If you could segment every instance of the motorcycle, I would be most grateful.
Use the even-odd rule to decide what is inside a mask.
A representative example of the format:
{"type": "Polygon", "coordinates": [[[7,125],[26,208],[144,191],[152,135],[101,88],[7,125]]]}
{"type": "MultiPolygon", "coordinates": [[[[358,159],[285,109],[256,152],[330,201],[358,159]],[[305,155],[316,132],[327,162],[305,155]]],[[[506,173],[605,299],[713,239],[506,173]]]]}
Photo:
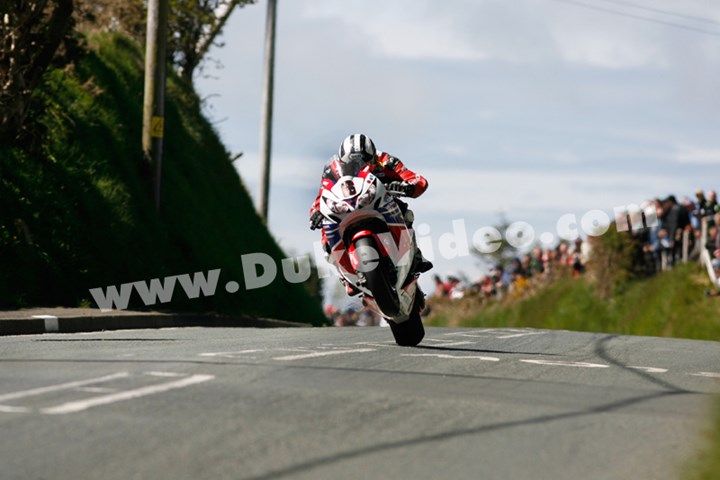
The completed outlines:
{"type": "Polygon", "coordinates": [[[404,216],[394,198],[403,194],[390,190],[370,171],[363,169],[356,176],[346,175],[333,184],[323,184],[320,201],[320,211],[324,217],[322,227],[328,242],[328,260],[338,271],[344,283],[360,293],[364,305],[387,320],[397,344],[403,346],[415,346],[424,338],[424,331],[420,313],[424,306],[424,295],[417,284],[418,274],[412,271],[415,254],[417,247],[412,232],[405,223],[404,216]]]}

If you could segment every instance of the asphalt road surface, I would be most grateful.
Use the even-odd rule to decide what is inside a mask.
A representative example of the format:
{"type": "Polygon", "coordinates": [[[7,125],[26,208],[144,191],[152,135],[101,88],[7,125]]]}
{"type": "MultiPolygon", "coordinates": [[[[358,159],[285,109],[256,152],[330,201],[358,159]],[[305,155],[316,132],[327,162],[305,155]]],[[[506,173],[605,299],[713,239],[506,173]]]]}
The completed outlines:
{"type": "Polygon", "coordinates": [[[429,329],[420,348],[396,347],[387,328],[263,329],[186,328],[7,337],[0,337],[0,479],[202,479],[206,478],[397,479],[481,478],[486,479],[679,479],[702,443],[702,431],[708,424],[712,394],[720,392],[720,343],[528,329],[429,329]]]}

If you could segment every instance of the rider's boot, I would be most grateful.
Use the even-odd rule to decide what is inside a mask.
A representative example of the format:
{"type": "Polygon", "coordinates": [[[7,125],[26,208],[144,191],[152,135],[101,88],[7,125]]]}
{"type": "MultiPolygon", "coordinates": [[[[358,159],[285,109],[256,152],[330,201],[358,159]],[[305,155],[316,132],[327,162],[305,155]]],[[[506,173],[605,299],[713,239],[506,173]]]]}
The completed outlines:
{"type": "Polygon", "coordinates": [[[341,281],[344,285],[346,289],[346,293],[350,296],[355,296],[361,293],[361,291],[348,282],[343,278],[341,278],[341,281]]]}
{"type": "Polygon", "coordinates": [[[433,268],[433,264],[423,256],[421,250],[416,247],[416,251],[413,260],[413,264],[412,271],[416,273],[423,273],[428,271],[433,268]]]}

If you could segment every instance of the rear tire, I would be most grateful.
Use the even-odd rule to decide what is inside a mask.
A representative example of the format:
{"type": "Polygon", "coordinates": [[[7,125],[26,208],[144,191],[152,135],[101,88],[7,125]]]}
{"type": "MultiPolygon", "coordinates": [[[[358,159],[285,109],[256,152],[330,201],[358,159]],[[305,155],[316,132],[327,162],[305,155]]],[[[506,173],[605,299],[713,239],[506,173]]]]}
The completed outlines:
{"type": "Polygon", "coordinates": [[[378,306],[384,315],[391,317],[397,316],[400,310],[400,304],[397,294],[390,282],[391,276],[387,264],[379,255],[379,251],[374,241],[371,237],[363,237],[354,242],[359,262],[378,262],[375,267],[366,271],[362,270],[365,277],[367,287],[370,291],[378,306]]]}

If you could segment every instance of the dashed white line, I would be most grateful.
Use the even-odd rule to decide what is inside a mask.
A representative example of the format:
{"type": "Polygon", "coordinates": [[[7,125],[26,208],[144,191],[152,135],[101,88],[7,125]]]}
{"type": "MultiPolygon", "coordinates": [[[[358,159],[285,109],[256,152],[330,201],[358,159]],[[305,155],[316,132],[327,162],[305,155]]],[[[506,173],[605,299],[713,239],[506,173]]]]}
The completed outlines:
{"type": "Polygon", "coordinates": [[[504,339],[521,337],[525,336],[540,335],[544,334],[546,332],[526,332],[522,333],[518,333],[505,335],[498,336],[494,338],[500,339],[504,339]]]}
{"type": "Polygon", "coordinates": [[[26,413],[30,411],[28,408],[22,407],[16,407],[12,406],[0,405],[0,413],[26,413]]]}
{"type": "Polygon", "coordinates": [[[283,361],[290,361],[321,357],[332,355],[346,354],[353,353],[364,353],[376,351],[375,349],[369,349],[365,348],[363,349],[339,350],[324,351],[318,352],[310,352],[302,354],[277,357],[274,358],[274,360],[283,361]]]}
{"type": "Polygon", "coordinates": [[[568,366],[572,367],[595,368],[608,368],[610,365],[602,364],[598,364],[586,362],[574,362],[566,361],[546,360],[524,359],[520,359],[521,362],[541,365],[556,366],[568,366]]]}
{"type": "Polygon", "coordinates": [[[130,376],[129,372],[120,372],[118,373],[92,379],[71,382],[27,390],[1,395],[0,396],[0,402],[21,398],[40,395],[51,392],[72,389],[89,385],[106,382],[130,376]]]}
{"type": "Polygon", "coordinates": [[[84,392],[91,393],[109,393],[117,391],[117,389],[100,387],[80,387],[74,390],[84,392]]]}
{"type": "Polygon", "coordinates": [[[442,348],[443,347],[456,346],[469,345],[473,345],[477,343],[478,342],[468,341],[456,341],[444,339],[428,339],[425,341],[431,341],[441,343],[442,348]]]}
{"type": "Polygon", "coordinates": [[[40,409],[41,413],[52,415],[66,414],[79,412],[94,407],[142,397],[181,388],[215,379],[214,375],[193,375],[189,377],[174,381],[120,392],[108,395],[78,401],[70,402],[50,408],[40,409]]]}
{"type": "Polygon", "coordinates": [[[496,362],[501,359],[494,357],[463,355],[435,354],[422,353],[424,354],[401,354],[401,356],[414,357],[432,357],[444,359],[450,359],[473,360],[489,361],[496,362]]]}
{"type": "Polygon", "coordinates": [[[640,370],[649,373],[667,373],[669,369],[655,367],[637,366],[628,366],[627,368],[640,370]]]}
{"type": "Polygon", "coordinates": [[[255,353],[263,351],[258,349],[247,349],[249,350],[244,350],[232,352],[214,352],[200,353],[199,356],[206,357],[216,357],[231,358],[235,358],[238,356],[246,355],[251,353],[255,353]]]}
{"type": "Polygon", "coordinates": [[[720,373],[716,372],[698,372],[696,373],[691,373],[688,375],[695,376],[713,378],[720,378],[720,373]]]}

